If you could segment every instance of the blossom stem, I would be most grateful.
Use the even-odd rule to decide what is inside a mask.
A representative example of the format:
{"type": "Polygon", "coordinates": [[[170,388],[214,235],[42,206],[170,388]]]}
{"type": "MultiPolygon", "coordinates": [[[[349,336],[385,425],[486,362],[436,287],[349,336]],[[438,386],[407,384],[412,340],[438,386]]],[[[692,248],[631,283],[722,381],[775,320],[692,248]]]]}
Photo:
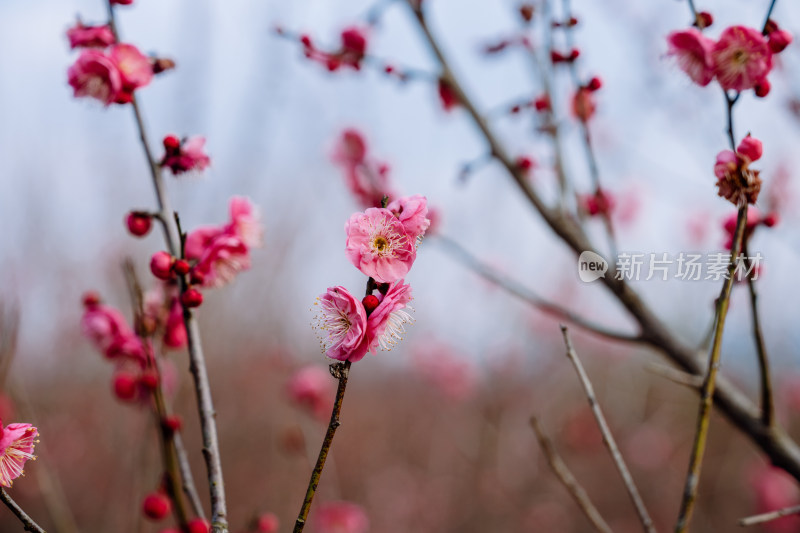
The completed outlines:
{"type": "MultiPolygon", "coordinates": [[[[195,381],[195,388],[203,441],[203,454],[207,468],[211,505],[212,533],[228,533],[227,510],[215,416],[216,416],[198,327],[191,310],[184,307],[183,316],[188,338],[188,348],[190,359],[190,369],[195,381]]],[[[159,209],[159,220],[161,221],[167,246],[172,256],[183,257],[179,250],[180,235],[169,205],[162,177],[162,169],[152,154],[141,111],[135,93],[131,102],[140,138],[150,171],[159,209]]],[[[109,25],[118,43],[119,36],[114,14],[113,4],[108,0],[109,25]]],[[[185,288],[184,282],[181,290],[185,288]]]]}
{"type": "Polygon", "coordinates": [[[766,523],[786,516],[800,514],[800,505],[796,505],[794,506],[785,508],[765,513],[744,518],[739,521],[739,526],[749,526],[766,523]]]}
{"type": "Polygon", "coordinates": [[[314,468],[311,475],[304,500],[294,526],[293,533],[302,533],[324,467],[336,430],[340,424],[339,418],[350,371],[351,361],[346,361],[342,363],[335,363],[330,366],[331,374],[338,379],[338,386],[329,424],[314,468]]]}
{"type": "Polygon", "coordinates": [[[565,345],[568,358],[575,368],[590,406],[603,437],[603,441],[608,449],[611,456],[633,503],[645,532],[650,533],[656,532],[653,522],[646,508],[629,470],[624,460],[597,400],[590,380],[573,346],[566,326],[561,325],[561,330],[565,345]]]}
{"type": "Polygon", "coordinates": [[[761,401],[762,421],[766,427],[772,427],[774,423],[774,411],[773,392],[771,378],[770,367],[760,321],[757,304],[758,296],[754,280],[750,272],[752,268],[746,239],[743,245],[744,258],[747,274],[747,282],[749,290],[752,315],[753,337],[756,345],[761,381],[761,401]]]}
{"type": "Polygon", "coordinates": [[[739,209],[736,229],[727,276],[724,282],[717,304],[717,318],[712,346],[705,379],[701,391],[701,399],[695,434],[684,491],[679,514],[675,528],[675,533],[683,533],[688,531],[696,500],[697,490],[699,485],[702,463],[709,431],[711,409],[715,390],[717,374],[720,366],[721,344],[727,314],[737,258],[742,249],[743,240],[747,221],[748,204],[744,203],[739,209]]]}
{"type": "Polygon", "coordinates": [[[777,1],[778,0],[772,0],[768,9],[765,19],[762,31],[762,33],[766,35],[769,22],[773,11],[776,5],[777,1]]]}
{"type": "Polygon", "coordinates": [[[22,523],[24,526],[24,531],[35,533],[45,533],[45,530],[40,526],[28,515],[25,512],[7,493],[4,488],[0,487],[0,499],[22,523]]]}
{"type": "Polygon", "coordinates": [[[555,449],[552,442],[544,433],[535,417],[531,417],[530,423],[550,467],[570,494],[595,529],[601,533],[613,533],[613,531],[604,519],[590,499],[586,491],[580,484],[555,449]]]}

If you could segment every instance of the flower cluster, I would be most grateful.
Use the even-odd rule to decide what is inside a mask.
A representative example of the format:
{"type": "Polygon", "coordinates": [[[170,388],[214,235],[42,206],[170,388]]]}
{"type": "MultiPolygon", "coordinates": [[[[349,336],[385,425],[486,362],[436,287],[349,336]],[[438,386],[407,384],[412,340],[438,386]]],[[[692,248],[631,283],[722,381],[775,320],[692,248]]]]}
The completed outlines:
{"type": "Polygon", "coordinates": [[[339,49],[332,52],[324,51],[316,46],[309,35],[302,35],[298,38],[303,46],[304,56],[325,66],[329,71],[334,72],[343,67],[349,67],[359,71],[366,53],[368,42],[366,33],[363,29],[356,27],[349,27],[342,31],[340,37],[341,43],[339,49]]]}
{"type": "Polygon", "coordinates": [[[357,130],[351,128],[343,131],[336,143],[332,159],[343,169],[347,187],[363,207],[380,207],[385,196],[391,200],[395,197],[389,178],[389,167],[386,163],[374,160],[368,156],[368,147],[363,134],[357,130]]]}
{"type": "Polygon", "coordinates": [[[87,27],[79,24],[68,31],[71,47],[76,48],[85,48],[74,63],[68,68],[68,82],[73,89],[75,97],[89,97],[97,99],[107,105],[114,103],[125,104],[131,101],[135,90],[147,86],[156,72],[156,60],[144,56],[134,45],[123,43],[114,44],[115,41],[107,26],[87,27]]]}
{"type": "Polygon", "coordinates": [[[413,321],[405,309],[411,299],[411,288],[403,279],[409,271],[416,257],[417,246],[430,224],[426,199],[418,195],[396,199],[384,208],[370,208],[352,215],[345,225],[347,236],[345,251],[349,260],[370,279],[366,296],[360,301],[345,288],[340,286],[330,288],[318,298],[319,311],[315,325],[322,335],[322,347],[327,356],[342,361],[359,361],[369,352],[375,353],[378,348],[389,350],[401,339],[405,324],[413,321]]]}
{"type": "Polygon", "coordinates": [[[39,434],[37,428],[28,423],[13,423],[3,428],[0,420],[0,487],[11,487],[14,479],[22,475],[25,463],[31,459],[35,459],[33,452],[39,434]]]}
{"type": "Polygon", "coordinates": [[[177,175],[194,170],[198,171],[202,171],[210,165],[210,157],[204,152],[205,138],[201,136],[194,136],[189,138],[179,139],[174,135],[167,135],[162,142],[165,149],[165,153],[160,162],[162,167],[169,168],[174,175],[177,175]]]}
{"type": "Polygon", "coordinates": [[[755,204],[763,182],[760,177],[760,171],[748,168],[751,163],[761,158],[763,151],[762,142],[748,135],[741,142],[735,152],[728,150],[724,150],[717,155],[714,171],[717,178],[718,195],[727,199],[737,206],[747,203],[755,204]]]}
{"type": "Polygon", "coordinates": [[[758,97],[766,96],[771,88],[767,78],[773,66],[773,55],[782,51],[792,42],[792,35],[786,31],[781,30],[775,22],[769,21],[763,33],[755,29],[744,26],[731,26],[722,31],[718,40],[714,41],[703,34],[700,29],[694,28],[673,32],[668,35],[669,54],[676,58],[679,66],[694,82],[701,86],[705,86],[715,79],[724,90],[742,91],[753,89],[758,97]]]}
{"type": "MultiPolygon", "coordinates": [[[[762,226],[770,228],[778,224],[780,220],[779,215],[775,212],[770,212],[763,215],[756,207],[751,207],[748,211],[744,239],[746,243],[757,227],[762,226]]],[[[737,223],[738,212],[733,212],[724,219],[723,224],[723,229],[725,233],[725,240],[723,244],[724,248],[731,250],[733,245],[737,223]]]]}

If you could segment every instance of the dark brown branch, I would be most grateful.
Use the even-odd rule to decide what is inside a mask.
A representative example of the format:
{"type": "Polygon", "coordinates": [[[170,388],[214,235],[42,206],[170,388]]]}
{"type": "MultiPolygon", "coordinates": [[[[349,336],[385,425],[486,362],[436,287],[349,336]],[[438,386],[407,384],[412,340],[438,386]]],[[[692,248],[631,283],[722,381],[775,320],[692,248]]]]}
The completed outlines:
{"type": "Polygon", "coordinates": [[[4,488],[0,487],[0,499],[22,523],[24,527],[24,531],[35,533],[45,533],[45,530],[40,526],[28,515],[24,511],[8,494],[4,488]]]}
{"type": "Polygon", "coordinates": [[[529,422],[535,433],[540,446],[551,468],[595,529],[602,533],[613,533],[610,527],[602,517],[597,509],[591,501],[586,491],[578,482],[566,464],[556,451],[550,439],[545,435],[536,418],[532,417],[529,422]]]}
{"type": "Polygon", "coordinates": [[[748,246],[745,239],[744,248],[744,259],[746,267],[746,275],[750,298],[752,316],[753,336],[756,346],[759,366],[760,378],[760,388],[761,400],[760,405],[762,413],[762,422],[767,426],[772,426],[775,421],[774,410],[773,391],[769,361],[763,336],[757,304],[758,296],[754,280],[751,274],[752,264],[749,258],[748,246]]]}
{"type": "Polygon", "coordinates": [[[645,532],[650,533],[656,532],[653,522],[646,508],[629,470],[618,447],[595,395],[591,382],[573,346],[569,336],[567,327],[562,325],[561,329],[566,349],[566,355],[574,366],[602,435],[604,444],[606,445],[633,503],[645,532]]]}
{"type": "Polygon", "coordinates": [[[304,500],[294,526],[293,533],[299,533],[303,531],[309,511],[319,483],[321,476],[336,430],[340,424],[339,418],[350,371],[351,362],[347,361],[343,363],[335,363],[330,366],[331,374],[338,379],[338,386],[329,424],[314,468],[311,475],[304,500]]]}

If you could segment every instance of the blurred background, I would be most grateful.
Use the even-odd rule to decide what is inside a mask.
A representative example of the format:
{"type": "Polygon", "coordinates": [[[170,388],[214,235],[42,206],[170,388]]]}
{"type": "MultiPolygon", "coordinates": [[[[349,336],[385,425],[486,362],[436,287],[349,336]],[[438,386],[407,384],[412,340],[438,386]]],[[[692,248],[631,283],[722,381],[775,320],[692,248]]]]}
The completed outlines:
{"type": "MultiPolygon", "coordinates": [[[[424,194],[440,214],[438,230],[507,275],[598,322],[632,332],[631,321],[600,286],[580,283],[574,257],[553,238],[499,165],[490,162],[459,180],[462,165],[485,156],[486,146],[463,110],[443,111],[434,83],[422,79],[401,83],[372,68],[331,73],[303,57],[299,43],[276,36],[275,26],[309,34],[322,46],[337,47],[342,28],[362,24],[374,2],[315,0],[240,2],[138,0],[117,10],[122,40],[176,61],[178,67],[138,92],[153,143],[167,134],[206,136],[212,167],[202,174],[169,179],[168,192],[185,228],[226,222],[228,198],[244,194],[262,209],[266,247],[253,253],[253,267],[225,289],[209,291],[199,314],[217,408],[233,531],[242,531],[259,512],[274,511],[287,531],[297,511],[325,426],[287,398],[286,381],[303,365],[327,365],[310,326],[314,298],[334,284],[360,291],[365,279],[344,257],[344,222],[358,206],[331,157],[342,130],[356,127],[367,139],[370,156],[389,165],[393,184],[404,194],[424,194]]],[[[154,207],[153,192],[130,108],[74,99],[65,72],[76,57],[64,34],[78,14],[86,24],[106,21],[100,0],[3,0],[0,5],[0,298],[6,325],[19,310],[15,355],[6,379],[3,421],[34,422],[42,432],[37,461],[13,488],[13,497],[55,531],[160,531],[140,517],[140,499],[158,483],[156,432],[146,408],[120,404],[109,391],[112,368],[80,334],[81,295],[91,288],[130,317],[121,261],[130,255],[145,280],[149,256],[164,246],[159,232],[134,240],[122,224],[127,211],[154,207]]],[[[588,524],[547,468],[527,420],[535,413],[617,533],[640,528],[596,429],[562,346],[557,322],[476,276],[433,237],[424,241],[411,274],[416,322],[398,347],[355,364],[331,464],[323,475],[318,501],[348,500],[364,507],[374,531],[590,531],[588,524]]],[[[617,199],[616,225],[620,250],[645,253],[723,252],[723,221],[734,209],[716,195],[712,169],[716,153],[726,148],[724,100],[716,87],[697,88],[666,55],[665,34],[691,23],[685,2],[572,1],[581,76],[603,78],[591,127],[603,184],[617,199]]],[[[793,44],[778,58],[768,99],[744,95],[735,110],[737,137],[750,133],[763,141],[762,179],[783,200],[779,225],[755,233],[749,249],[765,257],[759,287],[763,327],[777,382],[780,416],[797,436],[798,343],[797,222],[798,51],[793,44]]],[[[573,328],[574,339],[658,527],[668,529],[677,513],[698,402],[691,392],[647,370],[657,354],[601,340],[573,328]]],[[[493,110],[542,91],[524,54],[513,50],[488,57],[483,48],[519,31],[517,3],[470,0],[426,0],[428,19],[459,77],[481,110],[493,110]]],[[[768,468],[752,446],[723,420],[713,426],[695,530],[728,532],[742,515],[798,501],[796,484],[768,468]]],[[[650,281],[631,282],[682,339],[698,345],[708,329],[719,282],[650,281]]],[[[368,32],[369,54],[397,65],[437,73],[419,29],[403,2],[393,2],[368,32]]],[[[750,392],[756,391],[757,375],[746,289],[737,286],[726,331],[723,370],[750,392]]],[[[553,190],[552,154],[531,113],[495,116],[492,123],[512,154],[528,154],[539,162],[530,179],[547,194],[553,190]]],[[[569,171],[580,192],[590,192],[590,180],[577,125],[568,115],[570,81],[563,72],[554,86],[569,171]]],[[[186,353],[170,354],[180,378],[174,404],[184,419],[195,475],[203,483],[197,424],[186,353]]],[[[761,26],[768,1],[716,0],[698,7],[714,13],[713,37],[730,24],[761,26]]],[[[800,7],[782,0],[773,15],[793,35],[800,26],[800,7]]],[[[19,525],[0,509],[0,531],[18,531],[19,525]]],[[[784,522],[777,531],[798,531],[798,522],[784,522]]],[[[602,244],[602,225],[596,220],[591,229],[602,244]]]]}

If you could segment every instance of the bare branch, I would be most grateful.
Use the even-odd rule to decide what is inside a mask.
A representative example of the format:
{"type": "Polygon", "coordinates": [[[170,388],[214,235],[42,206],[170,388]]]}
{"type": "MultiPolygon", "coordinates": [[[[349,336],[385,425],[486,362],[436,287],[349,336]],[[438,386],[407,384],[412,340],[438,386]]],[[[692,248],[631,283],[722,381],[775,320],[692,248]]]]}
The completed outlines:
{"type": "Polygon", "coordinates": [[[567,327],[562,325],[561,329],[566,347],[567,355],[577,372],[591,408],[603,437],[603,441],[609,451],[620,474],[637,512],[645,533],[656,533],[655,527],[617,445],[597,400],[590,380],[570,340],[567,327]]]}
{"type": "Polygon", "coordinates": [[[8,494],[4,488],[0,487],[0,499],[22,523],[24,526],[24,531],[35,533],[45,533],[45,530],[40,526],[28,515],[24,511],[8,494]]]}
{"type": "Polygon", "coordinates": [[[536,418],[532,417],[529,422],[535,433],[540,446],[551,468],[596,530],[602,533],[613,533],[610,527],[602,517],[588,496],[584,488],[580,485],[563,460],[558,454],[549,438],[543,432],[536,418]]]}
{"type": "Polygon", "coordinates": [[[739,526],[750,526],[764,523],[778,519],[787,516],[798,514],[800,514],[800,505],[789,507],[778,510],[765,513],[744,518],[739,521],[739,526]]]}

